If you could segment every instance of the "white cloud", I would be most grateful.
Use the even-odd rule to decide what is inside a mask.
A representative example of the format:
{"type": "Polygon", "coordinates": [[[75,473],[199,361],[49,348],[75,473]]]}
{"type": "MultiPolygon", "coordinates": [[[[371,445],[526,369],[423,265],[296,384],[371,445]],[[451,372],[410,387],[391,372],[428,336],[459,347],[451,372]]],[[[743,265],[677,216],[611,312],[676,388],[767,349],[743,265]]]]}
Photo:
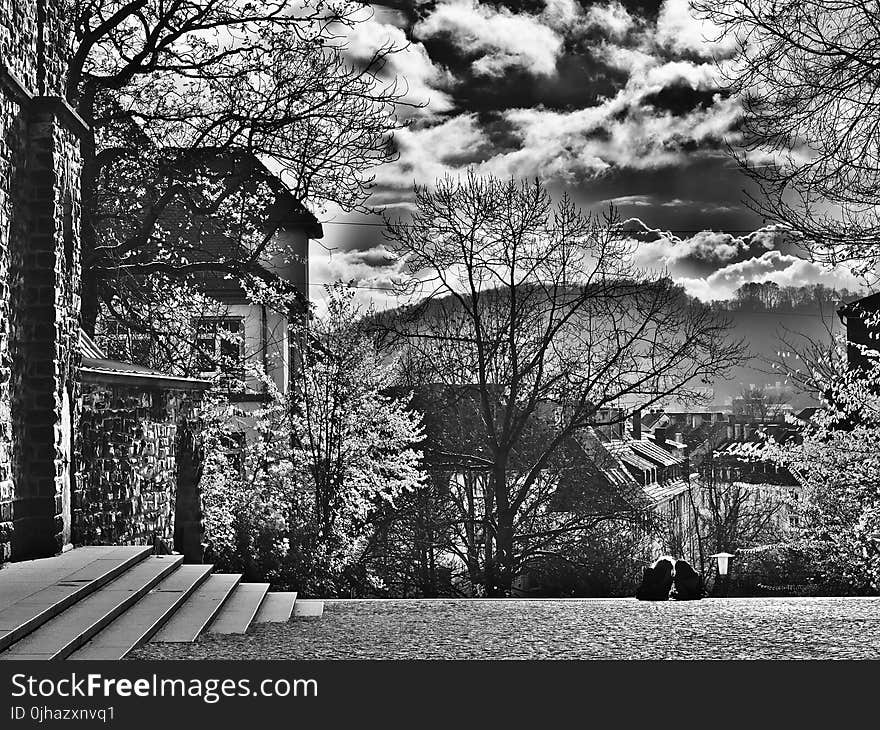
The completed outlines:
{"type": "Polygon", "coordinates": [[[636,91],[657,91],[667,86],[675,84],[686,85],[696,90],[705,90],[718,88],[719,82],[717,66],[710,63],[695,64],[689,61],[677,60],[647,67],[633,73],[628,81],[626,86],[636,91]]]}
{"type": "Polygon", "coordinates": [[[326,309],[324,302],[324,292],[318,285],[334,283],[340,281],[355,286],[356,298],[364,306],[374,305],[379,310],[398,304],[393,283],[401,281],[400,266],[394,255],[381,245],[365,250],[329,251],[319,244],[313,243],[310,246],[310,281],[314,285],[310,292],[311,298],[317,305],[319,314],[323,314],[326,309]]]}
{"type": "Polygon", "coordinates": [[[748,282],[773,282],[781,286],[797,286],[820,283],[831,288],[847,288],[858,291],[864,284],[847,269],[842,267],[829,269],[821,265],[775,251],[767,251],[759,257],[726,266],[704,278],[682,278],[677,281],[691,294],[705,301],[730,298],[741,285],[748,282]]]}
{"type": "Polygon", "coordinates": [[[585,25],[589,27],[599,27],[610,37],[618,40],[624,38],[629,31],[634,27],[635,21],[626,9],[618,1],[603,5],[591,5],[585,16],[585,25]]]}
{"type": "Polygon", "coordinates": [[[675,281],[684,286],[688,293],[705,301],[729,299],[739,287],[748,282],[774,282],[781,286],[799,286],[818,283],[838,288],[860,289],[863,283],[845,267],[829,268],[780,250],[790,242],[790,234],[776,226],[768,226],[741,237],[722,232],[702,231],[688,238],[682,239],[657,229],[652,229],[636,217],[624,222],[624,227],[633,237],[633,263],[642,270],[664,271],[675,281]]]}
{"type": "Polygon", "coordinates": [[[710,231],[703,231],[687,239],[681,240],[665,237],[653,241],[639,242],[635,248],[634,262],[641,268],[668,270],[672,276],[678,273],[676,267],[685,260],[694,260],[714,265],[731,261],[744,253],[747,247],[743,240],[729,234],[710,231]]]}
{"type": "Polygon", "coordinates": [[[356,24],[346,33],[347,55],[354,60],[367,61],[379,49],[392,46],[401,50],[389,55],[384,71],[386,75],[398,77],[401,90],[407,91],[403,101],[413,104],[428,106],[419,110],[403,106],[399,107],[399,115],[404,118],[414,116],[428,117],[450,111],[455,107],[451,97],[447,92],[455,85],[455,80],[449,71],[438,66],[433,62],[423,44],[409,41],[404,31],[392,23],[381,22],[387,15],[369,15],[365,8],[363,21],[356,24]]]}
{"type": "Polygon", "coordinates": [[[638,48],[632,48],[612,43],[603,42],[592,49],[592,56],[610,68],[623,71],[638,72],[659,63],[658,59],[650,53],[638,48]]]}
{"type": "Polygon", "coordinates": [[[626,196],[620,196],[600,201],[600,204],[610,204],[616,206],[636,206],[638,207],[651,206],[655,204],[653,195],[628,195],[626,196]]]}
{"type": "Polygon", "coordinates": [[[413,28],[414,37],[425,38],[448,35],[452,42],[464,52],[479,55],[471,66],[475,74],[487,76],[499,76],[512,66],[525,69],[539,76],[550,76],[556,73],[556,61],[562,49],[562,38],[538,17],[526,13],[515,14],[504,8],[496,9],[473,0],[443,0],[413,28]]]}
{"type": "MultiPolygon", "coordinates": [[[[409,191],[414,183],[429,184],[446,174],[453,174],[464,165],[466,157],[475,155],[488,146],[489,142],[479,124],[475,114],[460,114],[439,124],[428,126],[403,128],[395,134],[395,141],[401,157],[396,164],[379,167],[376,171],[376,181],[379,186],[388,189],[393,199],[399,199],[400,191],[409,191]]],[[[371,201],[381,205],[390,201],[377,198],[371,201]]]]}
{"type": "Polygon", "coordinates": [[[583,15],[579,3],[575,0],[544,0],[545,8],[540,17],[544,23],[555,29],[566,31],[582,20],[583,15]]]}
{"type": "MultiPolygon", "coordinates": [[[[543,108],[509,109],[499,112],[515,147],[496,148],[470,112],[440,121],[430,113],[455,113],[450,92],[456,82],[430,59],[423,45],[417,42],[399,58],[399,73],[408,79],[414,101],[431,97],[431,105],[416,126],[400,131],[395,138],[401,154],[400,163],[377,169],[378,196],[397,201],[413,181],[429,185],[435,178],[474,165],[478,173],[523,177],[537,176],[570,185],[617,168],[647,170],[683,164],[709,156],[723,156],[723,142],[735,142],[740,107],[736,100],[716,97],[714,102],[677,115],[645,100],[672,85],[709,93],[720,86],[719,69],[710,60],[719,46],[703,40],[702,24],[691,16],[686,0],[664,0],[657,24],[632,15],[616,0],[586,7],[575,0],[544,0],[544,9],[536,13],[515,12],[477,0],[439,0],[411,30],[417,40],[445,36],[471,60],[475,74],[497,76],[512,68],[528,69],[537,76],[553,76],[565,40],[576,43],[585,28],[602,28],[605,39],[592,44],[588,50],[602,63],[627,73],[627,79],[610,98],[600,98],[590,107],[568,110],[543,108]],[[708,60],[695,62],[694,55],[708,60]]],[[[396,25],[375,21],[356,42],[370,49],[384,37],[404,38],[396,25]]]]}
{"type": "MultiPolygon", "coordinates": [[[[612,167],[636,169],[654,169],[700,158],[699,148],[705,145],[714,156],[722,139],[726,138],[739,114],[739,105],[733,100],[719,100],[709,108],[697,108],[682,116],[646,109],[639,104],[646,94],[663,86],[648,85],[645,78],[630,83],[614,97],[595,106],[569,112],[561,112],[537,108],[508,110],[503,115],[520,141],[520,149],[500,154],[485,164],[486,170],[504,175],[515,174],[521,177],[536,175],[563,181],[596,174],[612,167]]],[[[676,73],[668,73],[667,78],[673,78],[676,73]]]]}
{"type": "Polygon", "coordinates": [[[712,23],[696,17],[690,7],[689,0],[664,0],[659,11],[653,40],[662,47],[678,53],[692,53],[705,58],[724,57],[730,54],[734,47],[733,41],[729,38],[721,39],[719,28],[712,23]]]}

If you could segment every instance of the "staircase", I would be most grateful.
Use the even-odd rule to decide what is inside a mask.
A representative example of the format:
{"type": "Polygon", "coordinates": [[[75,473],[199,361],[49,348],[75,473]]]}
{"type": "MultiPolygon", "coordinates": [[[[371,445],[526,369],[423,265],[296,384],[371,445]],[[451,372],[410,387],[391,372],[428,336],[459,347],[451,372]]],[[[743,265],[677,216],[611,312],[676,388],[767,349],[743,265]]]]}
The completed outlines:
{"type": "Polygon", "coordinates": [[[243,634],[255,623],[290,621],[291,617],[321,616],[324,602],[297,600],[296,592],[269,592],[267,583],[242,583],[240,575],[214,574],[210,565],[184,565],[180,555],[153,555],[151,546],[93,546],[74,549],[57,557],[9,564],[0,569],[0,660],[117,659],[146,642],[194,642],[201,634],[243,634]]]}

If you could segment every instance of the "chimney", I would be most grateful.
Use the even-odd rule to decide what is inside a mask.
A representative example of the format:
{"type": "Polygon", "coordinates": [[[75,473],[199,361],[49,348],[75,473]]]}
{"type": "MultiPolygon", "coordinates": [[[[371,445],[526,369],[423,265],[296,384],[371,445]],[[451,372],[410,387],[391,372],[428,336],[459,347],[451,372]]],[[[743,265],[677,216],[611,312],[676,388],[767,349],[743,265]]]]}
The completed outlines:
{"type": "Polygon", "coordinates": [[[735,440],[739,441],[743,441],[743,424],[739,423],[735,423],[735,440]]]}
{"type": "Polygon", "coordinates": [[[654,432],[654,436],[655,444],[659,446],[665,446],[666,440],[666,427],[655,427],[654,432]]]}
{"type": "Polygon", "coordinates": [[[674,440],[680,444],[684,444],[683,438],[683,434],[680,432],[676,432],[674,435],[674,440]]]}
{"type": "Polygon", "coordinates": [[[632,437],[637,440],[642,439],[642,414],[641,409],[636,409],[632,415],[632,437]]]}
{"type": "Polygon", "coordinates": [[[736,420],[734,415],[728,415],[728,423],[726,429],[727,433],[726,435],[728,440],[734,440],[735,436],[735,420],[736,420]]]}

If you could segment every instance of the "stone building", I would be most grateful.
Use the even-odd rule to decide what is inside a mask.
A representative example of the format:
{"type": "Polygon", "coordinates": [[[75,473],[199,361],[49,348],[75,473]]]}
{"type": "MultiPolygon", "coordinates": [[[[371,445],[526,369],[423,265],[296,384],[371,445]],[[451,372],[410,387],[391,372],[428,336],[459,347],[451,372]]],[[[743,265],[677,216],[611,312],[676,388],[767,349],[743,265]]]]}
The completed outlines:
{"type": "Polygon", "coordinates": [[[197,433],[199,428],[198,413],[202,392],[210,386],[210,381],[171,375],[133,364],[109,359],[84,332],[80,332],[80,417],[75,436],[75,469],[72,492],[72,531],[74,544],[152,544],[164,552],[172,549],[183,554],[188,563],[202,561],[201,501],[198,485],[201,463],[197,433]]]}
{"type": "MultiPolygon", "coordinates": [[[[71,31],[62,0],[0,0],[0,562],[46,557],[80,544],[165,544],[198,561],[200,549],[196,407],[207,380],[178,377],[106,357],[88,338],[81,339],[81,140],[91,132],[65,99],[71,31]]],[[[222,347],[215,330],[237,328],[245,345],[244,358],[260,358],[282,392],[290,379],[295,353],[289,326],[304,319],[308,308],[308,238],[322,236],[319,222],[254,158],[214,158],[222,177],[259,172],[278,195],[264,222],[285,255],[274,255],[258,262],[265,272],[293,290],[296,306],[281,316],[249,303],[240,288],[217,276],[203,282],[203,288],[227,309],[221,321],[205,322],[199,338],[222,347]]],[[[210,238],[210,220],[182,223],[183,235],[196,238],[207,256],[223,258],[230,243],[210,238]]]]}
{"type": "Polygon", "coordinates": [[[0,561],[51,556],[72,542],[71,469],[75,413],[80,270],[80,137],[88,129],[63,98],[69,31],[64,4],[58,0],[0,0],[0,561]]]}

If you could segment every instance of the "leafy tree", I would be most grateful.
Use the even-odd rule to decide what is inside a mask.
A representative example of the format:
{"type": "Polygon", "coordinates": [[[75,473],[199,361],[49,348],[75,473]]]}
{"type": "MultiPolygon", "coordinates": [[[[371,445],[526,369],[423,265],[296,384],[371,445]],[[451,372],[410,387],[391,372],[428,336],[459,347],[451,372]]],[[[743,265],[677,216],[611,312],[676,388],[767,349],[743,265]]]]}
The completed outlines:
{"type": "Polygon", "coordinates": [[[466,575],[462,577],[461,564],[456,558],[456,531],[460,523],[459,515],[450,493],[450,474],[429,470],[426,485],[401,495],[394,505],[385,505],[376,520],[377,527],[365,552],[364,561],[369,571],[381,581],[381,585],[373,587],[373,593],[394,598],[419,597],[457,597],[474,594],[466,575]]]}
{"type": "Polygon", "coordinates": [[[734,413],[744,415],[750,418],[761,422],[779,417],[782,413],[781,407],[790,402],[790,394],[787,390],[779,388],[772,388],[768,386],[757,386],[752,384],[742,386],[738,398],[734,400],[734,413]]]}
{"type": "Polygon", "coordinates": [[[225,567],[309,593],[332,595],[372,578],[364,573],[362,559],[382,510],[425,482],[416,445],[422,438],[418,416],[408,410],[406,401],[381,394],[390,372],[377,356],[370,339],[358,330],[351,293],[336,290],[330,298],[330,314],[316,326],[319,350],[309,351],[288,397],[281,395],[267,378],[265,385],[271,397],[265,407],[254,413],[242,414],[221,399],[210,412],[203,483],[206,532],[217,562],[225,567]]]}
{"type": "Polygon", "coordinates": [[[363,333],[357,323],[359,314],[354,302],[354,290],[337,286],[328,289],[328,315],[310,328],[322,348],[306,348],[303,362],[294,375],[291,391],[294,446],[314,492],[315,512],[320,536],[330,536],[340,529],[348,532],[364,524],[379,499],[393,502],[395,496],[420,486],[425,478],[419,468],[420,454],[412,447],[422,439],[419,417],[407,409],[407,401],[382,394],[392,376],[391,366],[382,362],[372,339],[363,333]]]}
{"type": "Polygon", "coordinates": [[[526,565],[526,585],[532,585],[531,592],[535,595],[550,597],[631,597],[638,587],[644,565],[645,547],[643,534],[633,528],[632,522],[626,519],[618,521],[610,520],[597,525],[593,529],[578,534],[576,539],[566,546],[565,552],[539,556],[526,565]]]}
{"type": "Polygon", "coordinates": [[[777,458],[794,472],[807,489],[802,540],[817,554],[822,572],[829,584],[841,584],[858,593],[876,593],[880,587],[880,553],[876,539],[880,534],[880,405],[877,394],[880,390],[880,365],[875,361],[864,368],[854,369],[847,367],[844,343],[838,343],[836,356],[827,358],[823,368],[814,370],[816,386],[824,395],[825,407],[817,411],[804,429],[802,442],[778,447],[777,458]]]}

